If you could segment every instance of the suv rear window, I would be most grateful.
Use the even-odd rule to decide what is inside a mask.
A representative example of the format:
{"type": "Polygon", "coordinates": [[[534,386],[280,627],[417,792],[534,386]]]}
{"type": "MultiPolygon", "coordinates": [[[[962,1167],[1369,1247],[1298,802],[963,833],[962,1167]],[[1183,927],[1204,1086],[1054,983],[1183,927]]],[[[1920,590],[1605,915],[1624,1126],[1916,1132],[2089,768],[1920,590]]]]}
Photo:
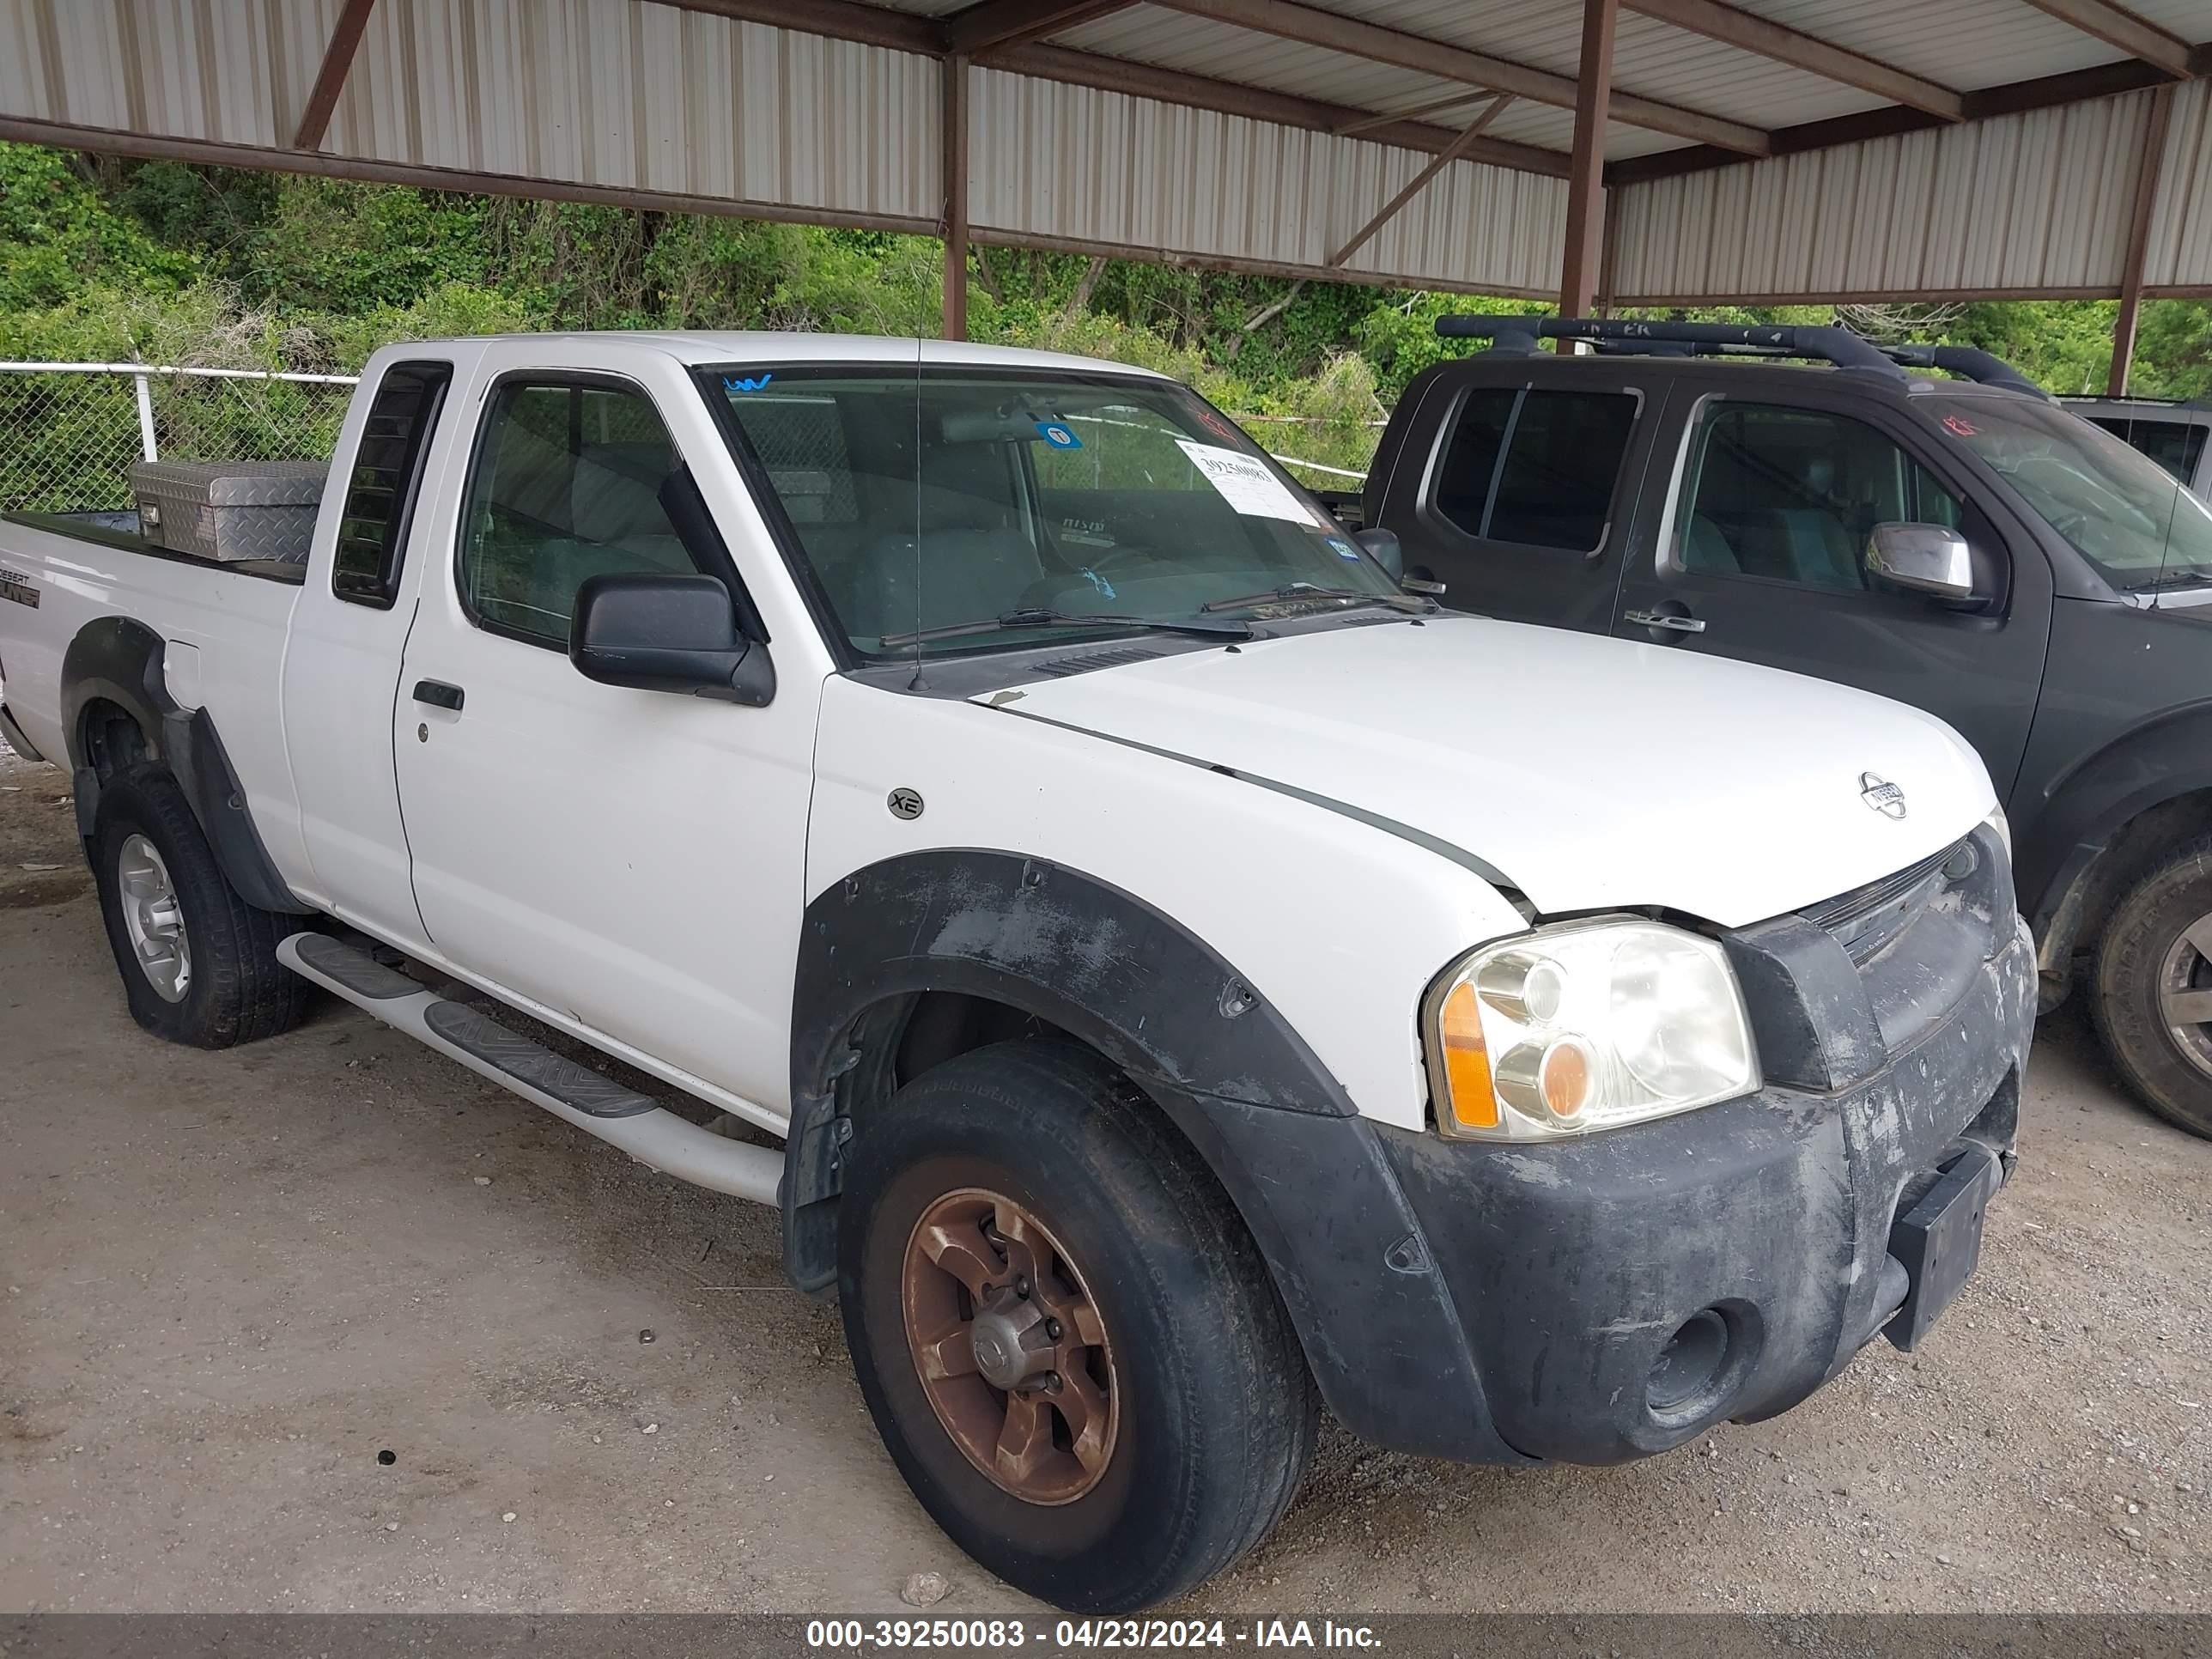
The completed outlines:
{"type": "Polygon", "coordinates": [[[1486,540],[1588,553],[1602,545],[1638,399],[1632,393],[1498,388],[1472,391],[1461,407],[1436,478],[1436,511],[1466,533],[1486,540]]]}

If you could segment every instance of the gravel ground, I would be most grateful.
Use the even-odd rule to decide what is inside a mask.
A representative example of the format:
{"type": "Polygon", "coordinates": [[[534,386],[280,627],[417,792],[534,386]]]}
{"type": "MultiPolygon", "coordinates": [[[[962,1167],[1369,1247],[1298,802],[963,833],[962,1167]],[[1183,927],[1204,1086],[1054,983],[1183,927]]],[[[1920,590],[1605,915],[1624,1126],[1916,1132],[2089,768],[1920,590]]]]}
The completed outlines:
{"type": "MultiPolygon", "coordinates": [[[[922,1516],[881,1453],[852,1382],[835,1314],[781,1285],[769,1212],[666,1182],[343,1006],[325,1004],[295,1034],[224,1055],[164,1047],[129,1023],[74,845],[63,774],[0,757],[0,1609],[896,1611],[909,1573],[941,1571],[954,1586],[939,1613],[974,1615],[1027,1605],[961,1557],[922,1516]]],[[[1626,1469],[1481,1470],[1375,1452],[1331,1429],[1313,1480],[1273,1540],[1176,1611],[2212,1610],[2212,1150],[2124,1102],[2078,1016],[2061,1013],[2043,1030],[2024,1103],[2024,1164],[1991,1216],[1981,1270],[1920,1356],[1875,1346],[1806,1407],[1626,1469]]]]}

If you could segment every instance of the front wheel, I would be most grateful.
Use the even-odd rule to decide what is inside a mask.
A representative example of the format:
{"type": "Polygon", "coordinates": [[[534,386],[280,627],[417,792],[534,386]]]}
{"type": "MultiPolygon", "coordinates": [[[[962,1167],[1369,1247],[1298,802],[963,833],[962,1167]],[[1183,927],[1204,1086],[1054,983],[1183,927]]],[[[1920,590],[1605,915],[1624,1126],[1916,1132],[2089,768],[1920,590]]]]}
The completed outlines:
{"type": "Polygon", "coordinates": [[[2212,836],[2184,844],[2142,878],[2115,906],[2097,950],[2094,1012],[2108,1052],[2135,1093],[2156,1113],[2193,1133],[2212,1139],[2212,836]]]}
{"type": "Polygon", "coordinates": [[[277,962],[275,945],[296,923],[247,905],[226,880],[178,782],[159,766],[142,763],[101,787],[89,851],[107,933],[133,1018],[145,1029],[172,1042],[216,1049],[276,1034],[297,1024],[305,1012],[309,987],[277,962]]]}
{"type": "Polygon", "coordinates": [[[1071,1611],[1117,1613],[1152,1605],[1220,1571],[1267,1535],[1294,1497],[1317,1433],[1318,1401],[1297,1339],[1255,1244],[1217,1182],[1123,1076],[1073,1044],[1022,1040],[976,1050],[929,1071],[905,1086],[854,1141],[841,1209],[840,1285],[843,1320],[863,1395],[895,1462],[927,1510],[969,1555],[1018,1588],[1071,1611]]]}

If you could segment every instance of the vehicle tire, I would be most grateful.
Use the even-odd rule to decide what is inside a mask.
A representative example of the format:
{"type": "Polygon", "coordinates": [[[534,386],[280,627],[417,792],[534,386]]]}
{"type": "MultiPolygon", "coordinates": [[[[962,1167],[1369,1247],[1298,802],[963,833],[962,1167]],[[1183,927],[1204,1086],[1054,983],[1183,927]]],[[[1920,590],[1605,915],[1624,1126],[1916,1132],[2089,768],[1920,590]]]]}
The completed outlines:
{"type": "Polygon", "coordinates": [[[279,940],[299,927],[296,919],[275,915],[246,904],[226,880],[178,782],[158,765],[141,763],[105,783],[100,791],[90,853],[106,927],[133,1018],[145,1029],[173,1042],[217,1049],[275,1035],[295,1026],[305,1013],[309,987],[280,964],[274,951],[279,940]]]}
{"type": "Polygon", "coordinates": [[[1212,1175],[1125,1077],[1073,1043],[1024,1039],[975,1049],[908,1082],[854,1142],[841,1206],[839,1279],[843,1321],[864,1397],[893,1459],[926,1510],[963,1550],[1009,1583],[1064,1609],[1106,1614],[1145,1608],[1226,1568],[1269,1533],[1297,1492],[1317,1435],[1318,1398],[1294,1330],[1252,1238],[1212,1175]]]}
{"type": "Polygon", "coordinates": [[[2212,836],[2185,842],[2147,874],[2118,902],[2106,925],[2095,957],[2094,1013],[2106,1050],[2130,1087],[2152,1110],[2192,1133],[2212,1139],[2212,836]]]}

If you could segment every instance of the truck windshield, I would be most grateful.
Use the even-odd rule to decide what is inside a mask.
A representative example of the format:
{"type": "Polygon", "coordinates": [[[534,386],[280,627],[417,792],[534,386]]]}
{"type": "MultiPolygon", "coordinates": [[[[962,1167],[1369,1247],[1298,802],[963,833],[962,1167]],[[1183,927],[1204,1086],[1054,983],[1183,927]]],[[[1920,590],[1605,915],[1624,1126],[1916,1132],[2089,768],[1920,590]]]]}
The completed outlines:
{"type": "Polygon", "coordinates": [[[1970,448],[2004,477],[2026,503],[2081,554],[2114,586],[2128,592],[2212,582],[2212,510],[2154,461],[2114,436],[2067,410],[2023,398],[1937,395],[1934,401],[1941,428],[1948,438],[1970,448]]]}
{"type": "Polygon", "coordinates": [[[745,368],[706,370],[701,377],[781,508],[854,649],[870,658],[1027,647],[1063,636],[1131,635],[1147,623],[1196,631],[1236,630],[1234,618],[1332,612],[1405,601],[1393,580],[1231,422],[1188,390],[1166,380],[1053,372],[745,368]],[[1256,595],[1247,610],[1206,613],[1208,604],[1256,595]]]}

